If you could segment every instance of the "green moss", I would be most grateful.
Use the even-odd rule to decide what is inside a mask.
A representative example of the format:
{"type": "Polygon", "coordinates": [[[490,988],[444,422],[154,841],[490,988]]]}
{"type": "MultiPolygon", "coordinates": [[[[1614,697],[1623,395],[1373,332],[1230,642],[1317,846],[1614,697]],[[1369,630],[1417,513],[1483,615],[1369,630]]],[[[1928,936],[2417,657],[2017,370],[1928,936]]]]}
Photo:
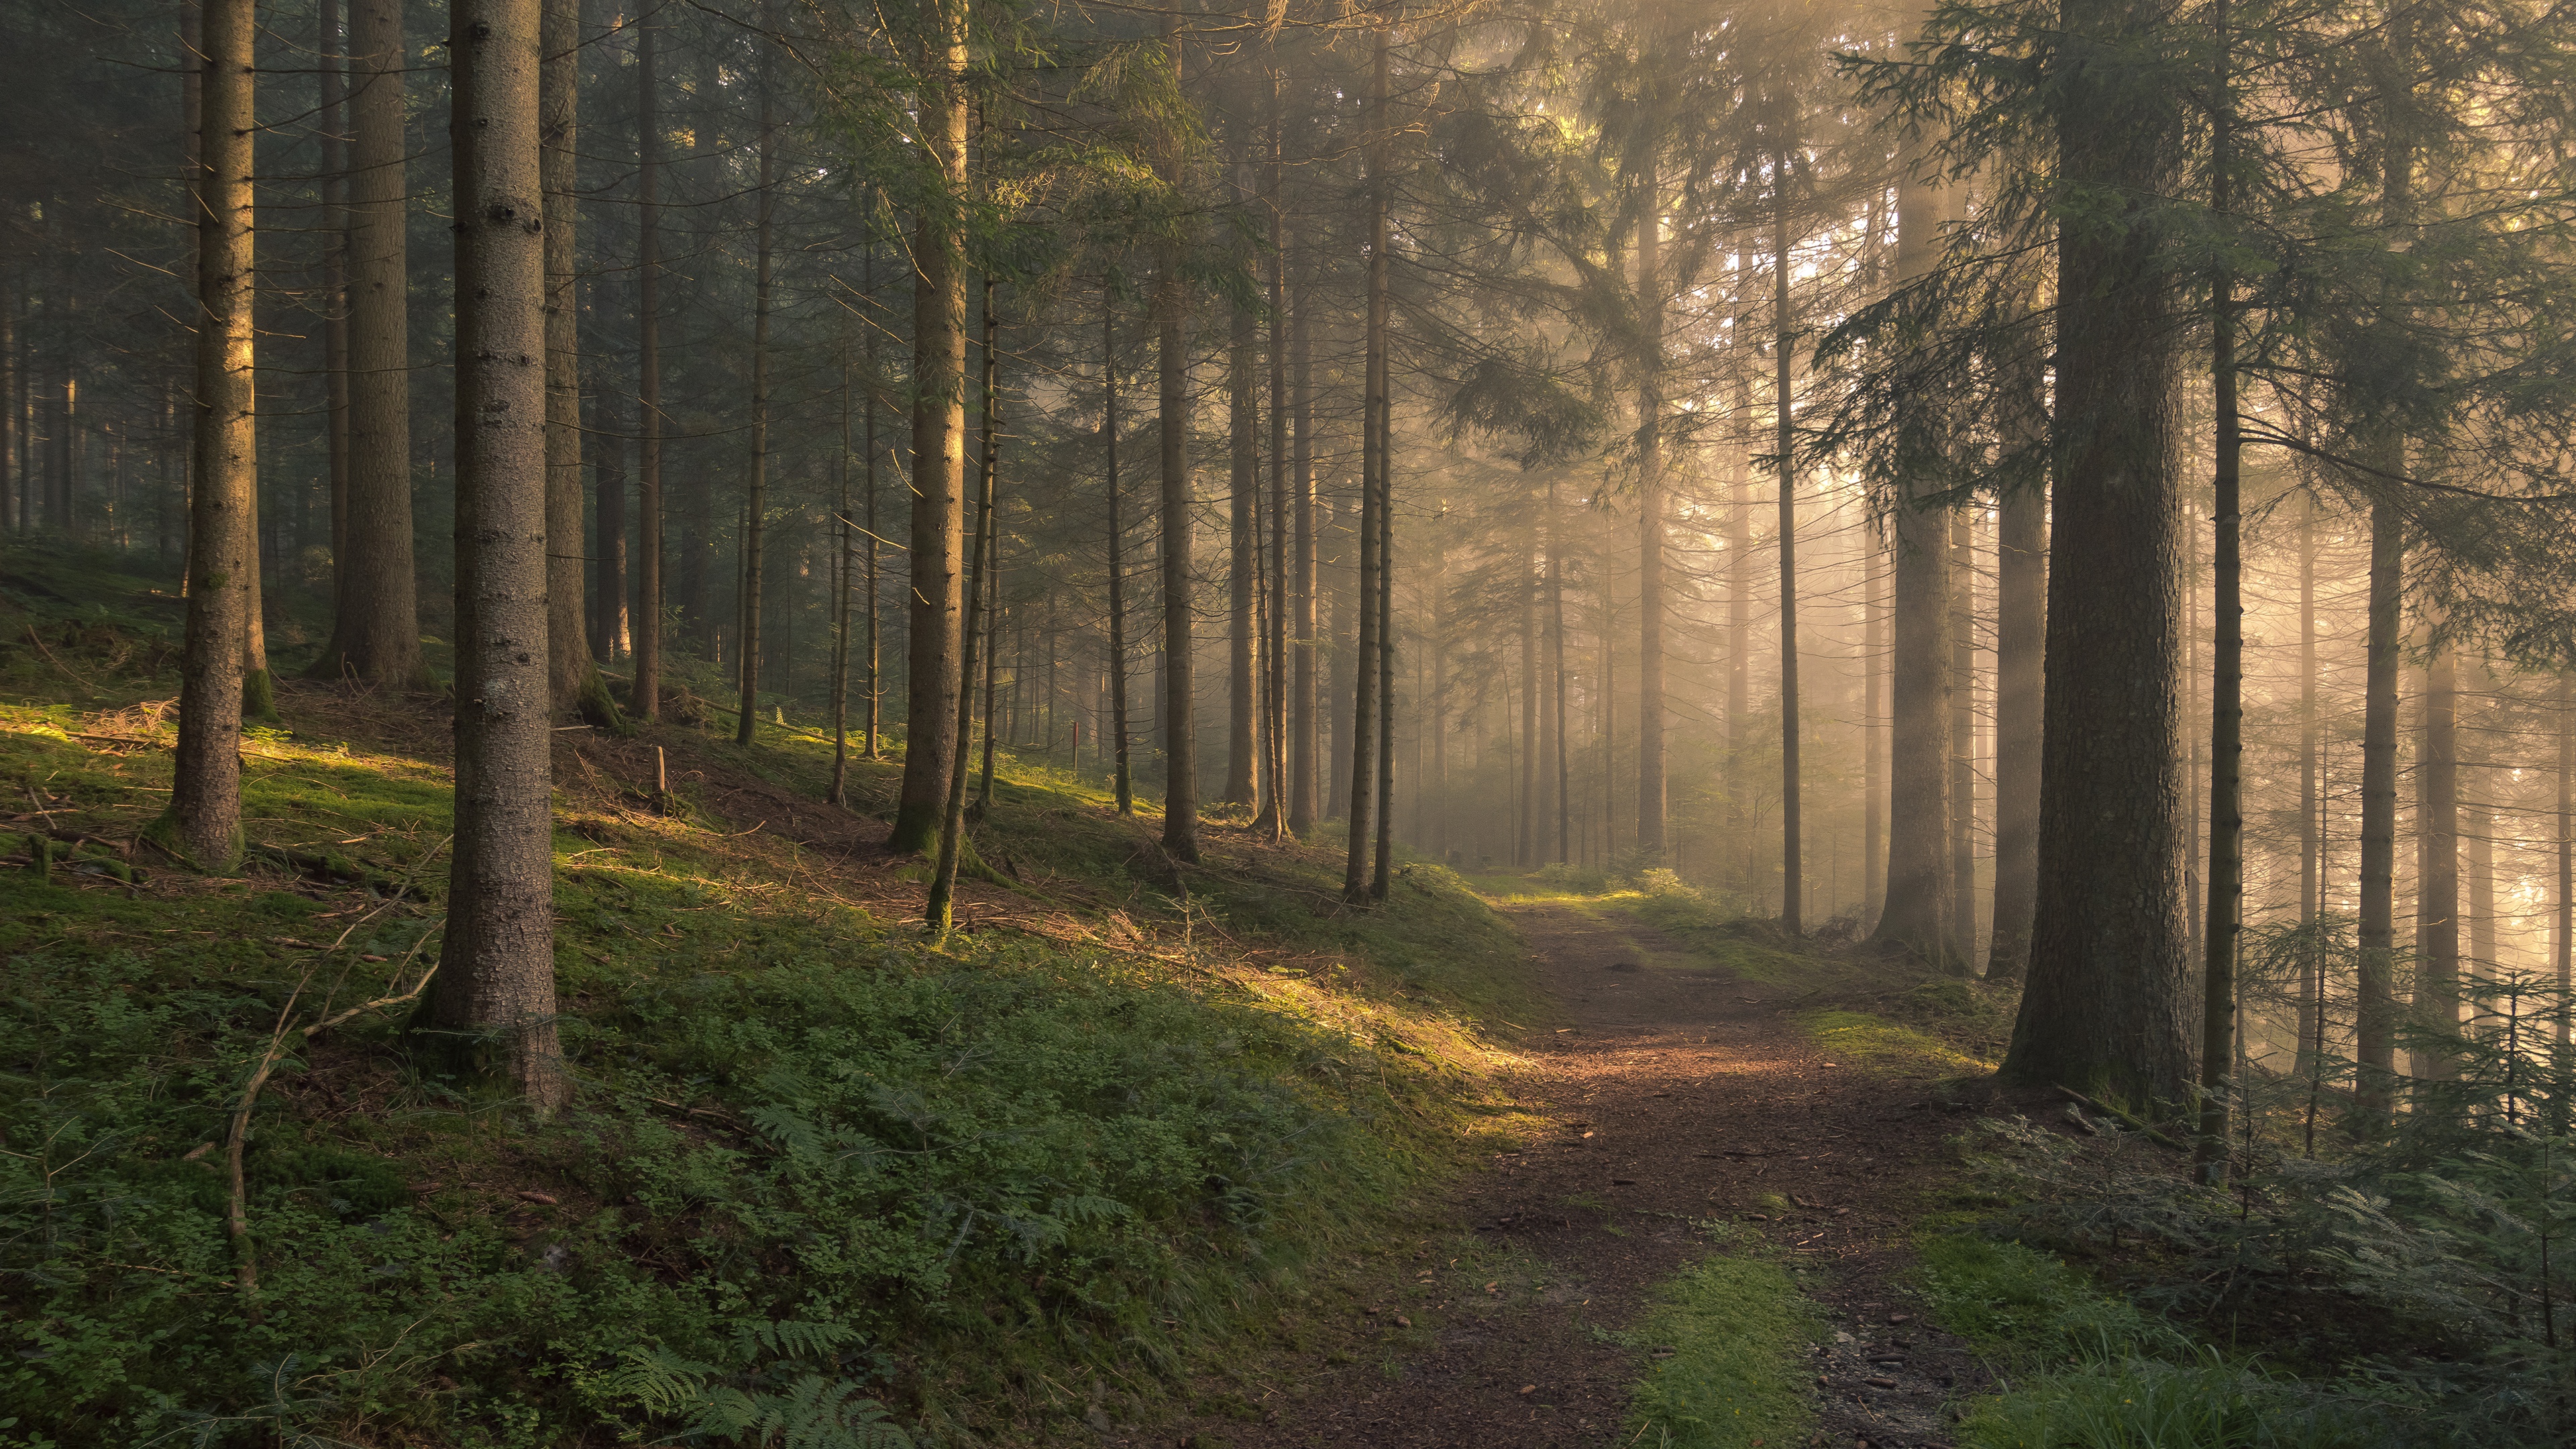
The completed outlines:
{"type": "Polygon", "coordinates": [[[1658,1355],[1631,1394],[1629,1419],[1635,1442],[1677,1449],[1742,1449],[1756,1443],[1783,1444],[1804,1430],[1813,1415],[1800,1380],[1800,1356],[1821,1334],[1821,1319],[1779,1264],[1764,1258],[1717,1256],[1702,1261],[1666,1284],[1641,1322],[1623,1337],[1631,1345],[1658,1355]]]}
{"type": "Polygon", "coordinates": [[[1795,1021],[1830,1059],[1841,1065],[1893,1071],[1930,1071],[1951,1074],[1991,1072],[1995,1064],[1962,1053],[1948,1042],[1916,1028],[1858,1011],[1822,1010],[1798,1014],[1795,1021]]]}

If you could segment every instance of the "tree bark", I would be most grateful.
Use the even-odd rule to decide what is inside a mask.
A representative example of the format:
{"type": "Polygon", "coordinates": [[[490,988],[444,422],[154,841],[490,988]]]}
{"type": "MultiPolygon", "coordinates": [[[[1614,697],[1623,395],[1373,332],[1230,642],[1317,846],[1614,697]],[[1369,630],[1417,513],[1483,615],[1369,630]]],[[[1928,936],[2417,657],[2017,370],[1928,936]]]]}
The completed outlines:
{"type": "Polygon", "coordinates": [[[839,447],[835,457],[834,478],[832,604],[832,663],[831,686],[834,744],[833,770],[827,793],[827,803],[845,807],[847,795],[849,689],[851,669],[851,605],[856,537],[849,462],[852,448],[851,403],[852,378],[847,316],[844,312],[838,349],[839,387],[839,447]]]}
{"type": "Polygon", "coordinates": [[[661,142],[658,102],[658,21],[650,9],[637,14],[637,77],[638,375],[637,566],[633,680],[628,705],[645,721],[658,721],[664,613],[664,515],[662,485],[663,443],[659,338],[661,268],[659,183],[661,142]]]}
{"type": "MultiPolygon", "coordinates": [[[[2191,973],[2182,918],[2179,657],[2178,299],[2157,258],[2158,234],[2131,219],[2071,216],[2060,223],[2053,521],[2049,581],[2039,888],[2029,977],[2003,1073],[2014,1081],[2089,1087],[2145,1105],[2179,1103],[2191,1086],[2191,973]]],[[[2133,198],[2172,194],[2182,162],[2180,100],[2142,73],[2086,71],[2068,91],[2057,124],[2062,183],[2133,198]]],[[[2066,28],[2087,45],[2122,47],[2164,22],[2164,12],[2137,0],[2068,0],[2066,28]]]]}
{"type": "Polygon", "coordinates": [[[579,218],[578,101],[581,48],[581,0],[543,0],[540,118],[544,196],[544,252],[546,268],[546,375],[548,414],[546,472],[549,680],[553,711],[603,728],[622,731],[626,725],[598,672],[590,650],[584,610],[582,402],[580,380],[579,262],[575,242],[579,218]]]}
{"type": "Polygon", "coordinates": [[[255,337],[251,305],[254,270],[255,7],[251,0],[207,0],[201,12],[197,62],[201,63],[196,156],[191,198],[197,204],[197,283],[195,467],[180,703],[172,802],[154,833],[200,871],[229,874],[242,854],[239,748],[246,620],[255,603],[256,551],[251,504],[256,470],[254,392],[255,337]]]}
{"type": "MultiPolygon", "coordinates": [[[[2459,1023],[2461,967],[2459,768],[2457,721],[2457,655],[2438,618],[2431,623],[2419,742],[2417,824],[2422,852],[2418,883],[2415,1007],[2420,1024],[2436,1037],[2456,1037],[2459,1023]]],[[[2439,1047],[2415,1054],[2427,1079],[2448,1080],[2457,1067],[2439,1047]]]]}
{"type": "Polygon", "coordinates": [[[1637,435],[1638,460],[1639,722],[1637,845],[1642,865],[1664,865],[1667,849],[1667,766],[1664,633],[1667,604],[1664,577],[1664,516],[1666,509],[1661,422],[1663,404],[1662,357],[1665,312],[1660,257],[1660,189],[1649,163],[1638,224],[1637,283],[1641,312],[1637,435]]]}
{"type": "MultiPolygon", "coordinates": [[[[1548,583],[1548,625],[1551,684],[1555,822],[1554,859],[1560,864],[1572,862],[1571,765],[1570,757],[1566,614],[1564,604],[1564,559],[1563,524],[1557,493],[1558,479],[1551,473],[1547,494],[1545,564],[1548,583]]],[[[1442,642],[1434,641],[1434,671],[1440,667],[1442,642]]],[[[1440,773],[1445,760],[1434,771],[1440,773]]]]}
{"type": "Polygon", "coordinates": [[[1291,320],[1291,485],[1294,534],[1290,613],[1296,637],[1291,709],[1293,736],[1288,829],[1301,838],[1310,833],[1319,814],[1323,759],[1319,713],[1318,563],[1315,485],[1312,452],[1311,357],[1308,290],[1300,286],[1291,320]]]}
{"type": "Polygon", "coordinates": [[[2293,1074],[2304,1077],[2316,1069],[2316,1047],[2322,1003],[2322,952],[2313,935],[2323,910],[2321,814],[2322,791],[2318,702],[2318,643],[2316,605],[2316,497],[2311,491],[2302,499],[2298,533],[2298,585],[2300,682],[2299,713],[2301,763],[2301,837],[2300,924],[2311,934],[2299,951],[2301,978],[2297,1021],[2298,1043],[2293,1074]]]}
{"type": "Polygon", "coordinates": [[[991,321],[994,284],[988,275],[981,284],[984,324],[979,414],[985,432],[977,470],[975,529],[971,568],[963,609],[962,652],[955,706],[951,775],[946,787],[934,872],[926,905],[926,924],[943,940],[953,924],[953,890],[965,845],[965,800],[974,708],[973,685],[978,665],[979,621],[993,550],[995,527],[995,478],[991,423],[995,396],[991,321]]]}
{"type": "Polygon", "coordinates": [[[1883,738],[1887,708],[1887,611],[1884,595],[1889,566],[1884,540],[1873,527],[1864,535],[1865,611],[1864,633],[1863,810],[1863,901],[1860,918],[1863,929],[1875,930],[1877,912],[1885,894],[1886,764],[1883,738]]]}
{"type": "Polygon", "coordinates": [[[1120,440],[1114,291],[1105,277],[1102,286],[1103,337],[1105,482],[1108,616],[1106,647],[1111,710],[1113,793],[1117,812],[1124,817],[1134,813],[1127,665],[1124,534],[1118,453],[1120,440]]]}
{"type": "Polygon", "coordinates": [[[332,637],[311,672],[319,678],[349,678],[403,690],[432,686],[420,650],[413,534],[408,333],[407,161],[403,0],[351,0],[351,173],[348,188],[348,484],[341,562],[345,575],[364,584],[341,591],[332,637]]]}
{"type": "MultiPolygon", "coordinates": [[[[1257,375],[1255,320],[1251,308],[1238,303],[1230,307],[1226,389],[1229,406],[1229,506],[1228,601],[1229,605],[1228,754],[1223,802],[1253,806],[1259,797],[1256,756],[1259,745],[1256,682],[1258,651],[1255,636],[1258,546],[1257,537],[1259,467],[1257,430],[1260,422],[1257,375]]],[[[1237,192],[1245,191],[1237,165],[1237,192]]]]}
{"type": "Polygon", "coordinates": [[[1378,513],[1385,505],[1385,431],[1379,423],[1388,404],[1386,343],[1387,249],[1390,239],[1385,122],[1389,34],[1382,23],[1375,31],[1367,171],[1369,219],[1366,296],[1362,487],[1357,588],[1357,643],[1352,696],[1348,826],[1344,898],[1355,905],[1370,899],[1375,756],[1389,745],[1380,732],[1382,714],[1377,697],[1385,620],[1378,613],[1380,557],[1378,513]]]}
{"type": "MultiPolygon", "coordinates": [[[[775,46],[763,45],[758,75],[759,104],[750,430],[740,577],[739,710],[735,735],[737,745],[750,745],[756,737],[758,695],[763,647],[763,620],[768,500],[772,286],[775,195],[775,100],[770,58],[775,46]]],[[[762,29],[774,29],[774,7],[764,2],[762,29]]]]}
{"type": "Polygon", "coordinates": [[[628,602],[628,520],[625,439],[599,399],[593,399],[591,427],[601,441],[594,473],[594,542],[596,569],[591,594],[592,647],[594,659],[611,660],[631,653],[631,620],[628,602]]]}
{"type": "MultiPolygon", "coordinates": [[[[2235,354],[2237,318],[2232,275],[2222,266],[2212,278],[2211,353],[2214,399],[2213,548],[2213,638],[2210,707],[2209,830],[2204,921],[2199,1115],[2194,1164],[2203,1183],[2223,1184],[2228,1174],[2232,1079],[2236,1066],[2237,964],[2245,867],[2242,803],[2244,657],[2241,469],[2242,447],[2235,354]]],[[[2214,93],[2213,211],[2224,219],[2229,210],[2232,133],[2227,0],[2218,0],[2214,16],[2220,51],[2214,93]]]]}
{"type": "Polygon", "coordinates": [[[346,551],[348,461],[348,342],[346,300],[348,139],[342,22],[339,0],[321,0],[317,5],[317,131],[319,136],[322,270],[322,331],[327,416],[326,445],[334,618],[343,610],[351,584],[346,551]]]}
{"type": "MultiPolygon", "coordinates": [[[[2037,880],[2047,569],[2047,494],[2043,483],[2009,489],[1999,506],[1997,538],[1994,818],[1994,882],[1987,971],[1989,981],[2020,981],[2026,973],[2037,880]]],[[[2031,411],[2040,413],[2039,377],[2029,378],[2031,411]]],[[[2044,428],[2044,413],[2034,420],[2044,428]]]]}
{"type": "MultiPolygon", "coordinates": [[[[2562,1002],[2576,986],[2576,673],[2560,671],[2556,691],[2557,753],[2555,930],[2553,944],[2555,987],[2562,1002]]],[[[2563,1048],[2570,1041],[2570,1018],[2561,1012],[2553,1028],[2554,1041],[2563,1048]]]]}
{"type": "Polygon", "coordinates": [[[1265,602],[1264,803],[1259,829],[1266,839],[1278,841],[1288,826],[1290,812],[1287,639],[1291,591],[1288,560],[1290,497],[1287,267],[1289,242],[1282,207],[1284,144],[1279,72],[1274,65],[1269,74],[1271,96],[1263,191],[1268,220],[1268,276],[1267,382],[1269,445],[1268,557],[1265,602]]]}
{"type": "Polygon", "coordinates": [[[1791,936],[1803,934],[1803,863],[1799,697],[1796,529],[1796,486],[1792,376],[1794,339],[1790,284],[1790,236],[1788,222],[1789,156],[1774,156],[1773,281],[1775,451],[1778,459],[1777,541],[1779,573],[1782,846],[1781,925],[1791,936]]]}
{"type": "MultiPolygon", "coordinates": [[[[966,298],[962,236],[953,198],[943,198],[918,213],[913,250],[915,323],[913,381],[907,735],[898,816],[888,845],[899,853],[917,853],[934,845],[941,827],[953,757],[962,744],[956,734],[956,709],[963,682],[961,666],[965,491],[964,371],[966,298]]],[[[941,0],[938,35],[924,59],[921,115],[926,145],[945,185],[962,194],[967,182],[968,99],[964,87],[968,61],[965,0],[941,0]]]]}
{"type": "Polygon", "coordinates": [[[546,513],[547,478],[546,291],[539,129],[539,0],[454,0],[449,48],[454,100],[451,131],[457,222],[457,609],[456,813],[447,922],[429,1019],[480,1070],[506,1082],[542,1114],[568,1099],[555,1019],[552,942],[546,513]]]}
{"type": "MultiPolygon", "coordinates": [[[[1180,861],[1194,863],[1200,858],[1197,837],[1197,751],[1195,701],[1195,602],[1192,511],[1194,500],[1187,446],[1191,407],[1187,334],[1190,304],[1179,245],[1166,243],[1159,261],[1155,305],[1158,363],[1158,425],[1161,496],[1160,545],[1163,627],[1162,722],[1166,763],[1164,849],[1180,861]]],[[[1177,17],[1166,13],[1164,43],[1177,87],[1183,66],[1177,17]]],[[[1180,160],[1175,140],[1164,156],[1167,185],[1180,185],[1180,160]]]]}
{"type": "MultiPolygon", "coordinates": [[[[1912,951],[1936,969],[1955,970],[1959,959],[1949,907],[1948,830],[1953,803],[1950,770],[1953,731],[1946,627],[1953,585],[1945,511],[1928,503],[1943,428],[1935,399],[1915,398],[1902,421],[1897,498],[1892,518],[1892,660],[1886,896],[1873,939],[1912,951]]],[[[1942,199],[1924,175],[1927,160],[1910,151],[1897,185],[1897,268],[1900,285],[1924,276],[1937,264],[1942,199]]]]}
{"type": "Polygon", "coordinates": [[[2401,598],[2404,551],[2403,521],[2391,504],[2382,501],[2372,506],[2366,633],[2359,876],[2355,1099],[2364,1131],[2386,1115],[2394,1089],[2396,1014],[2394,990],[2394,885],[2399,674],[2401,655],[2401,598]]]}
{"type": "Polygon", "coordinates": [[[1976,932],[1974,829],[1975,785],[1975,579],[1973,509],[1961,508],[1950,512],[1951,586],[1947,644],[1952,686],[1950,696],[1951,725],[1949,862],[1947,872],[1957,970],[1974,971],[1976,932]]]}

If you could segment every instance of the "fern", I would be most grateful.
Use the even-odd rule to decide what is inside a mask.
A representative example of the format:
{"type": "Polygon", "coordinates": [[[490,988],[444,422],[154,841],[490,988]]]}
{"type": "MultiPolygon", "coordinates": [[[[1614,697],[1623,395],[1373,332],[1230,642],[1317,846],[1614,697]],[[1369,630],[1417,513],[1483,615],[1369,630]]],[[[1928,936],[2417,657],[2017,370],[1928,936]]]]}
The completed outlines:
{"type": "Polygon", "coordinates": [[[717,1436],[766,1449],[912,1449],[912,1440],[891,1422],[883,1406],[865,1397],[859,1384],[811,1373],[795,1381],[784,1395],[722,1387],[708,1392],[699,1415],[686,1432],[691,1436],[717,1436]]]}

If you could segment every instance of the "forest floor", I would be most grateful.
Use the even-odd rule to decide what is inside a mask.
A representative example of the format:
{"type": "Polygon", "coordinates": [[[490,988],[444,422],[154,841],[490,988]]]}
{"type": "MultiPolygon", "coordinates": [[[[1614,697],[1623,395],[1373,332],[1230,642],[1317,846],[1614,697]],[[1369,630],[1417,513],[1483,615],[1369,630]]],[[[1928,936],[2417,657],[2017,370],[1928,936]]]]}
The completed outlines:
{"type": "Polygon", "coordinates": [[[1960,1060],[1934,1039],[1872,1017],[1815,1009],[1815,981],[1725,966],[1612,902],[1540,899],[1501,903],[1530,945],[1547,1007],[1529,1023],[1524,1065],[1506,1081],[1529,1119],[1551,1125],[1456,1182],[1447,1205],[1463,1232],[1418,1245],[1410,1275],[1360,1287],[1339,1329],[1245,1377],[1260,1423],[1207,1420],[1184,1427],[1182,1445],[1528,1446],[1832,1444],[1902,1449],[1948,1444],[1949,1406],[1986,1388],[1986,1375],[1966,1342],[1929,1326],[1905,1285],[1913,1226],[1958,1170],[1953,1138],[1970,1107],[1950,1090],[1960,1060]],[[1745,1425],[1664,1413],[1631,1401],[1657,1374],[1691,1370],[1689,1349],[1654,1341],[1697,1313],[1730,1311],[1726,1301],[1675,1302],[1670,1285],[1711,1252],[1778,1264],[1810,1310],[1769,1382],[1738,1386],[1758,1419],[1745,1425]],[[1778,1412],[1784,1382],[1808,1402],[1778,1412]]]}

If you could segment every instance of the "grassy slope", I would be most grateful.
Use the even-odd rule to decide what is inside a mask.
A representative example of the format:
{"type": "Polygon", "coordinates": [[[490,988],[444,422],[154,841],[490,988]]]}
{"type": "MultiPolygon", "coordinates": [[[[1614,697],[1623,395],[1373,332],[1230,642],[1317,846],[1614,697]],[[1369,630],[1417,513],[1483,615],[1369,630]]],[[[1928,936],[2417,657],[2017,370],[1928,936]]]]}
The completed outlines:
{"type": "MultiPolygon", "coordinates": [[[[408,988],[435,956],[449,811],[442,713],[423,702],[287,689],[287,731],[256,731],[244,748],[250,838],[274,850],[233,881],[163,869],[127,844],[166,799],[171,600],[88,561],[16,550],[0,567],[0,806],[20,834],[0,871],[1,1281],[13,1351],[0,1372],[0,1445],[144,1441],[169,1432],[245,1444],[319,1433],[359,1444],[550,1445],[795,1428],[822,1442],[866,1442],[876,1400],[927,1440],[1047,1439],[1075,1421],[1137,1413],[1274,1326],[1321,1255],[1370,1249],[1503,1110],[1483,1082],[1529,990],[1510,931],[1444,872],[1418,866],[1399,879],[1397,908],[1358,915],[1332,900],[1335,861],[1213,827],[1207,868],[1176,870],[1085,781],[1009,760],[977,840],[999,883],[969,884],[960,933],[936,948],[911,927],[919,869],[874,850],[882,826],[818,804],[830,747],[792,734],[747,751],[680,727],[632,743],[567,733],[557,753],[557,971],[579,1103],[546,1126],[406,1056],[399,1008],[364,1013],[306,1044],[290,1027],[408,988]],[[256,1063],[275,1046],[283,1064],[256,1104],[244,1159],[252,1293],[226,1238],[225,1128],[256,1063]],[[668,751],[676,808],[651,807],[652,745],[668,751]]],[[[859,810],[891,801],[891,766],[856,765],[859,810]]]]}

